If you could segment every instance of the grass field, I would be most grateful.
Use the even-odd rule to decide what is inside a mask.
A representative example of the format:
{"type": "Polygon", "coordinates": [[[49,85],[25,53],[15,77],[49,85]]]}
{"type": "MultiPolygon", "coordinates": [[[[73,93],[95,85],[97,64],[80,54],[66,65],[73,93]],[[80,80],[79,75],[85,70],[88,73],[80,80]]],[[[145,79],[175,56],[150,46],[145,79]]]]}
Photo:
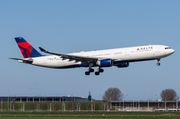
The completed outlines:
{"type": "Polygon", "coordinates": [[[103,118],[108,119],[180,119],[180,112],[112,112],[92,111],[83,111],[81,112],[77,111],[69,112],[71,111],[62,112],[64,111],[46,112],[15,112],[7,111],[5,112],[0,112],[0,119],[105,119],[103,118]]]}
{"type": "Polygon", "coordinates": [[[47,114],[45,115],[50,114],[59,114],[57,115],[70,114],[74,115],[81,114],[90,114],[88,115],[98,114],[102,115],[103,114],[107,115],[111,114],[112,116],[112,114],[125,115],[158,115],[167,114],[165,115],[169,114],[173,115],[174,114],[180,115],[180,112],[173,111],[171,112],[172,111],[158,112],[138,112],[134,111],[130,112],[124,111],[125,112],[121,111],[111,111],[113,112],[107,111],[109,112],[105,111],[51,111],[53,112],[45,111],[28,111],[24,112],[18,111],[19,112],[13,111],[0,111],[0,115],[3,114],[47,114]]]}
{"type": "Polygon", "coordinates": [[[125,116],[121,117],[121,116],[116,117],[118,116],[105,117],[101,116],[103,117],[95,117],[97,116],[91,117],[87,117],[88,116],[84,117],[0,117],[2,119],[180,119],[180,117],[172,116],[173,117],[165,116],[161,116],[163,117],[157,116],[159,117],[155,116],[157,117],[149,116],[138,116],[140,117],[134,116],[125,116]]]}

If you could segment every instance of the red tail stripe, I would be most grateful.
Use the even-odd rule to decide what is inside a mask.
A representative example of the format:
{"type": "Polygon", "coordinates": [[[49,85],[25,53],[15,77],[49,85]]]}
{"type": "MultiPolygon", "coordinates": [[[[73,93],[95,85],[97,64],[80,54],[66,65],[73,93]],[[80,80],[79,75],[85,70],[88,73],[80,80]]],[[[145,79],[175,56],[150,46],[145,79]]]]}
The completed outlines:
{"type": "Polygon", "coordinates": [[[21,52],[24,58],[26,58],[24,51],[25,50],[20,49],[21,52]]]}
{"type": "Polygon", "coordinates": [[[17,43],[18,45],[26,49],[31,45],[27,42],[20,42],[22,43],[17,43]]]}
{"type": "Polygon", "coordinates": [[[26,49],[26,51],[28,58],[30,57],[32,52],[33,48],[34,47],[30,46],[26,49]]]}

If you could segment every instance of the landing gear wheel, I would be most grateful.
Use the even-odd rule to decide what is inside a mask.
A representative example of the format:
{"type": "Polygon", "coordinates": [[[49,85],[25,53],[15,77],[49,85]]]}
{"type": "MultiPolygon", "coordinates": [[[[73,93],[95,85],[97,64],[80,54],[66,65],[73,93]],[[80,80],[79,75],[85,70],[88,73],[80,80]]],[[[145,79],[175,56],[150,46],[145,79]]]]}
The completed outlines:
{"type": "Polygon", "coordinates": [[[85,75],[89,75],[91,73],[87,71],[86,70],[85,75]]]}
{"type": "Polygon", "coordinates": [[[160,66],[160,63],[157,63],[157,66],[160,66]]]}
{"type": "Polygon", "coordinates": [[[157,59],[158,63],[157,61],[157,66],[160,66],[160,59],[157,59]]]}
{"type": "Polygon", "coordinates": [[[104,69],[99,69],[99,72],[104,72],[104,69]]]}
{"type": "Polygon", "coordinates": [[[95,75],[99,75],[99,72],[95,72],[95,75]]]}
{"type": "Polygon", "coordinates": [[[89,69],[89,72],[94,72],[94,69],[89,69]]]}

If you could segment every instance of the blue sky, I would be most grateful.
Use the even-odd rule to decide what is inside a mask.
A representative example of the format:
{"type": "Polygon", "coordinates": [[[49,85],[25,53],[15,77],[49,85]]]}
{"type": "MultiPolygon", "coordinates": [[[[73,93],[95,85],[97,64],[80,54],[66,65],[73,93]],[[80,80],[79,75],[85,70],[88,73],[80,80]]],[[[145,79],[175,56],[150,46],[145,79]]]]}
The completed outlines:
{"type": "Polygon", "coordinates": [[[70,95],[87,97],[90,90],[93,98],[100,99],[104,93],[104,91],[111,87],[118,87],[125,95],[125,100],[139,100],[137,99],[145,100],[152,99],[150,100],[160,99],[160,94],[163,89],[172,88],[180,95],[179,76],[180,57],[179,53],[180,25],[180,0],[153,0],[149,1],[139,0],[115,0],[111,1],[105,0],[55,0],[51,1],[47,0],[15,0],[1,0],[0,5],[0,48],[1,54],[0,81],[0,96],[14,95],[21,96],[45,96],[65,96],[70,95]],[[161,60],[161,67],[156,66],[157,61],[150,61],[133,63],[132,62],[128,68],[116,68],[118,67],[105,68],[105,72],[99,76],[91,75],[86,77],[84,73],[88,68],[66,69],[48,69],[19,63],[7,58],[12,57],[23,58],[15,42],[14,38],[19,36],[23,37],[37,49],[40,46],[51,51],[66,53],[95,50],[116,48],[154,44],[168,45],[177,51],[173,55],[161,60]]]}

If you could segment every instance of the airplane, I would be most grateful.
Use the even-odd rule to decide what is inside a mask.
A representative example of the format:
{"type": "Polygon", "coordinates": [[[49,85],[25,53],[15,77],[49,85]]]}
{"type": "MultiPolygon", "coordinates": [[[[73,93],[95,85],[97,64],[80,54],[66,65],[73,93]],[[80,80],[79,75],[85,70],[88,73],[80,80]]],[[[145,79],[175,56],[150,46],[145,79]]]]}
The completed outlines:
{"type": "Polygon", "coordinates": [[[133,47],[121,48],[102,50],[90,51],[86,52],[82,51],[77,53],[64,54],[47,51],[44,49],[40,47],[38,48],[43,52],[48,54],[52,54],[49,56],[47,56],[40,53],[27,42],[24,38],[20,37],[15,37],[15,39],[24,58],[24,59],[15,58],[11,58],[9,59],[17,60],[22,63],[25,63],[38,66],[49,68],[53,68],[60,69],[68,68],[87,67],[88,69],[89,70],[85,72],[85,75],[90,75],[90,73],[94,72],[93,66],[94,67],[99,67],[97,71],[96,70],[95,75],[99,75],[100,73],[104,72],[104,67],[110,67],[115,66],[119,68],[121,68],[128,67],[131,62],[145,61],[152,60],[157,60],[157,65],[160,66],[160,59],[164,58],[174,53],[175,51],[168,46],[162,45],[153,45],[139,46],[133,47]]]}

